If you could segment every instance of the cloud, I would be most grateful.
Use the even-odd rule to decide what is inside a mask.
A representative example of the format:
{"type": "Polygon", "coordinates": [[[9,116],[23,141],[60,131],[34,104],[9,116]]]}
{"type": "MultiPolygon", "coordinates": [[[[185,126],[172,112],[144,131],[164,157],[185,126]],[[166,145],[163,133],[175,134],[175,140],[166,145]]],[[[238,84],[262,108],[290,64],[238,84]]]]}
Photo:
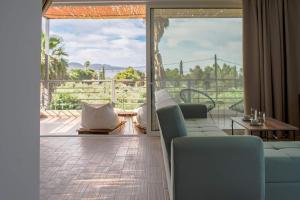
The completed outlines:
{"type": "Polygon", "coordinates": [[[170,22],[169,27],[167,27],[159,45],[159,49],[164,63],[174,63],[187,60],[193,60],[211,58],[211,61],[202,61],[186,64],[192,67],[197,64],[204,66],[208,64],[212,64],[214,62],[213,58],[216,53],[218,57],[237,63],[242,63],[242,18],[190,18],[188,19],[171,19],[170,22]]]}
{"type": "MultiPolygon", "coordinates": [[[[142,66],[146,65],[146,38],[145,21],[136,19],[118,20],[114,19],[112,20],[51,20],[50,25],[51,35],[56,35],[61,37],[64,42],[65,49],[69,55],[68,60],[71,62],[77,62],[84,63],[87,59],[93,63],[102,63],[121,66],[142,66]]],[[[179,63],[181,59],[184,61],[201,59],[206,58],[213,58],[214,54],[221,58],[237,63],[242,63],[242,18],[189,18],[187,19],[170,19],[170,23],[166,30],[160,42],[159,47],[162,57],[164,63],[179,63]]],[[[202,67],[208,64],[212,64],[213,60],[194,62],[185,65],[192,67],[199,63],[202,67]]]]}
{"type": "Polygon", "coordinates": [[[91,61],[91,63],[103,63],[127,67],[128,66],[144,66],[146,62],[146,45],[145,40],[146,34],[144,21],[135,19],[135,20],[130,19],[128,20],[50,20],[50,35],[60,36],[63,39],[66,52],[69,54],[68,59],[71,62],[78,62],[83,63],[87,60],[91,61]]]}

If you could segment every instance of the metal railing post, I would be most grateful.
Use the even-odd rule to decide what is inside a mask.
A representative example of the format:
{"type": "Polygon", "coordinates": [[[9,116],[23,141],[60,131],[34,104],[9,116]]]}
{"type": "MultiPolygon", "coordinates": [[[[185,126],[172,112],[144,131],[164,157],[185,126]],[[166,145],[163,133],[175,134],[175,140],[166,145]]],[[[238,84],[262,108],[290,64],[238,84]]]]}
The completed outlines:
{"type": "MultiPolygon", "coordinates": [[[[190,89],[192,88],[191,80],[188,80],[187,84],[187,88],[190,89]]],[[[191,92],[189,92],[188,95],[188,102],[191,103],[192,103],[192,98],[191,100],[192,96],[191,98],[191,92]]]]}
{"type": "Polygon", "coordinates": [[[42,94],[46,96],[46,99],[44,96],[44,105],[46,109],[49,109],[50,105],[51,97],[50,89],[49,78],[49,68],[50,64],[49,55],[49,42],[50,38],[49,31],[50,23],[49,25],[49,20],[50,19],[46,18],[45,23],[45,78],[45,84],[44,86],[45,92],[46,93],[42,94]]]}
{"type": "Polygon", "coordinates": [[[115,100],[115,79],[113,79],[111,83],[112,83],[111,88],[112,86],[112,94],[111,99],[112,103],[116,103],[115,100]]]}
{"type": "Polygon", "coordinates": [[[44,96],[45,103],[45,107],[46,109],[50,109],[51,97],[50,89],[50,85],[49,80],[45,80],[45,90],[44,94],[45,98],[44,96]]]}
{"type": "Polygon", "coordinates": [[[124,103],[125,105],[125,101],[124,97],[122,98],[123,110],[125,110],[125,106],[124,103]]]}

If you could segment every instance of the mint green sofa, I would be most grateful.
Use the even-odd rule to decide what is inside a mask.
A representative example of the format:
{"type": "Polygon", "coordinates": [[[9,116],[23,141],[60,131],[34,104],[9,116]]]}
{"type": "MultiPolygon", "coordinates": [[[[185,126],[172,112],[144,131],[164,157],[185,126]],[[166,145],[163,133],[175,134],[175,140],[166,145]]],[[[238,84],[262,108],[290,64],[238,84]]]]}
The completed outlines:
{"type": "Polygon", "coordinates": [[[300,199],[300,142],[273,142],[263,143],[260,138],[253,136],[228,136],[222,131],[210,120],[205,117],[200,111],[206,111],[199,105],[189,105],[188,111],[195,110],[192,115],[175,102],[166,91],[162,90],[156,93],[156,110],[160,128],[161,140],[169,193],[171,200],[242,200],[293,200],[300,199]]]}
{"type": "Polygon", "coordinates": [[[266,188],[266,200],[300,200],[300,142],[290,141],[292,142],[264,142],[265,166],[265,172],[266,176],[265,180],[266,188]]]}

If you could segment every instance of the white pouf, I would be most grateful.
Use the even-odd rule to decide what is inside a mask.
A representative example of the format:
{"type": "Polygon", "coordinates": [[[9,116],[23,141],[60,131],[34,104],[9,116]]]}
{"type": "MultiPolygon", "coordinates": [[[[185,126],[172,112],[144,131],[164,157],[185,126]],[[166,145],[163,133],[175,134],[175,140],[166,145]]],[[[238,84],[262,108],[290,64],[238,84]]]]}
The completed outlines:
{"type": "Polygon", "coordinates": [[[99,105],[95,104],[86,104],[85,102],[82,106],[81,123],[82,128],[91,129],[112,129],[116,128],[119,124],[120,122],[118,117],[114,110],[113,106],[110,104],[99,105]]]}
{"type": "Polygon", "coordinates": [[[144,104],[136,110],[137,114],[136,119],[138,127],[139,126],[146,129],[147,125],[147,104],[144,104]]]}

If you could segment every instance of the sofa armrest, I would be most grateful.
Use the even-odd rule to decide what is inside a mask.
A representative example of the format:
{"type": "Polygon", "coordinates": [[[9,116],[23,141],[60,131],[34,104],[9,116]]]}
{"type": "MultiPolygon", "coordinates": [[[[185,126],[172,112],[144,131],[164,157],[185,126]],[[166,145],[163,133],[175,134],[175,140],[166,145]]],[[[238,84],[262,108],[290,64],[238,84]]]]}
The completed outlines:
{"type": "Polygon", "coordinates": [[[184,118],[188,119],[195,118],[207,118],[207,107],[205,105],[201,104],[179,104],[179,106],[183,114],[184,118]]]}
{"type": "Polygon", "coordinates": [[[171,184],[174,188],[170,195],[175,200],[197,200],[201,199],[218,200],[224,199],[237,200],[264,200],[265,192],[265,174],[264,163],[263,146],[262,142],[259,138],[250,136],[223,136],[218,137],[185,137],[175,138],[172,143],[171,162],[171,184]]]}

